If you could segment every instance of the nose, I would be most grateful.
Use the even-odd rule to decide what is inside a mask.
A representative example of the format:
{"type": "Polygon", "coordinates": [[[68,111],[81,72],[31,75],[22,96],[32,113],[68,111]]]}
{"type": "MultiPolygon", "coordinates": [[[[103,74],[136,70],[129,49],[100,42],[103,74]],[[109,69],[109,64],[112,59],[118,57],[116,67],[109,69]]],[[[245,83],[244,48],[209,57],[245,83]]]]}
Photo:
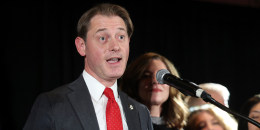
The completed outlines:
{"type": "Polygon", "coordinates": [[[116,39],[111,39],[109,46],[109,47],[111,51],[116,51],[114,52],[119,51],[120,47],[119,42],[116,41],[116,39]]]}
{"type": "Polygon", "coordinates": [[[153,76],[152,77],[152,84],[158,84],[158,82],[155,75],[153,76]]]}
{"type": "Polygon", "coordinates": [[[206,128],[206,130],[214,130],[213,125],[209,123],[207,123],[206,128]]]}

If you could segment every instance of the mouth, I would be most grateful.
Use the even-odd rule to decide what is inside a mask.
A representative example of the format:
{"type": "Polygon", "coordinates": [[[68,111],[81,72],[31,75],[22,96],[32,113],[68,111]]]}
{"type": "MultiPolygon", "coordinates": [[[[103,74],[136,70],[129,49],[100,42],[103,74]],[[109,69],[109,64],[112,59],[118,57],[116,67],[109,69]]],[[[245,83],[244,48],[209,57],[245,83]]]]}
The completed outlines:
{"type": "Polygon", "coordinates": [[[116,63],[122,60],[122,58],[118,57],[112,57],[114,58],[110,58],[106,61],[109,63],[116,63]]]}
{"type": "Polygon", "coordinates": [[[161,92],[162,90],[157,88],[153,88],[152,91],[153,92],[161,92]]]}

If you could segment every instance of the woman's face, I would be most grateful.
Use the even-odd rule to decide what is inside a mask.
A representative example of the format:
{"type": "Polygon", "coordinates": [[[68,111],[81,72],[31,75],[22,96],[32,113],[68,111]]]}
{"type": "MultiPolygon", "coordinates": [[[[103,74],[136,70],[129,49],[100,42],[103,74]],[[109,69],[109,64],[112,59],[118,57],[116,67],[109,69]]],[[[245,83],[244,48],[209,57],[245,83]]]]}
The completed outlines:
{"type": "Polygon", "coordinates": [[[196,130],[224,130],[224,129],[221,125],[219,121],[212,115],[209,113],[205,111],[201,112],[197,115],[197,116],[195,120],[196,130]]]}
{"type": "Polygon", "coordinates": [[[156,79],[156,73],[161,69],[166,69],[166,67],[164,63],[160,60],[154,59],[154,61],[153,59],[142,77],[141,81],[139,83],[139,95],[143,103],[147,105],[148,106],[158,105],[162,105],[168,98],[169,96],[169,86],[165,84],[159,84],[156,79]]]}
{"type": "MultiPolygon", "coordinates": [[[[260,103],[257,104],[251,108],[250,112],[249,113],[249,117],[256,121],[260,123],[260,103]]],[[[256,126],[250,123],[248,123],[248,130],[260,130],[260,128],[256,127],[256,126]]]]}

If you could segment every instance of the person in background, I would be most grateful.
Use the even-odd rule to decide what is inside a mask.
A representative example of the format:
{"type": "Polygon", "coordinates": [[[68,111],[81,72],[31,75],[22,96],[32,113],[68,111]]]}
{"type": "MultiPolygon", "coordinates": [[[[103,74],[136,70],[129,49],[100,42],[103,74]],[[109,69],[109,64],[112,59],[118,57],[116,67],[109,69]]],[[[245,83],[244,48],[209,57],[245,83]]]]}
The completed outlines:
{"type": "MultiPolygon", "coordinates": [[[[247,100],[243,105],[241,109],[241,114],[247,116],[252,119],[260,123],[260,94],[257,94],[247,100]]],[[[260,130],[260,128],[259,128],[253,124],[243,119],[239,119],[239,121],[238,130],[260,130]]]]}
{"type": "Polygon", "coordinates": [[[187,124],[185,128],[185,130],[237,130],[237,123],[235,119],[231,115],[224,111],[211,104],[203,104],[205,105],[198,106],[194,106],[190,108],[190,114],[188,117],[187,124]]]}
{"type": "Polygon", "coordinates": [[[117,83],[117,79],[123,75],[127,64],[129,53],[129,46],[130,38],[133,32],[133,24],[126,9],[118,5],[106,3],[102,3],[95,6],[83,14],[79,20],[77,28],[78,34],[75,40],[76,47],[79,54],[84,57],[84,69],[81,75],[74,82],[67,84],[49,92],[43,93],[38,96],[32,108],[31,112],[25,125],[23,130],[107,130],[113,130],[115,126],[119,130],[153,130],[149,111],[145,105],[141,104],[129,97],[123,92],[118,90],[117,83]],[[109,112],[113,110],[113,114],[109,112]]]}
{"type": "MultiPolygon", "coordinates": [[[[230,95],[230,93],[228,89],[224,86],[220,84],[216,83],[201,83],[203,84],[199,84],[199,88],[200,87],[212,96],[212,98],[213,98],[217,101],[223,105],[226,105],[224,106],[229,107],[229,103],[228,103],[230,95]]],[[[207,103],[203,100],[204,99],[189,96],[188,95],[185,99],[185,101],[188,105],[189,108],[195,106],[197,106],[202,105],[207,103]]]]}
{"type": "Polygon", "coordinates": [[[120,83],[120,88],[130,96],[142,103],[146,105],[150,111],[151,116],[154,129],[156,130],[167,129],[182,129],[186,122],[186,118],[188,114],[188,110],[182,98],[183,95],[175,88],[165,84],[159,84],[156,79],[156,73],[161,69],[167,69],[172,74],[178,77],[180,77],[173,63],[171,63],[168,59],[161,55],[153,52],[149,52],[142,55],[137,58],[127,67],[126,71],[123,76],[120,83]]]}

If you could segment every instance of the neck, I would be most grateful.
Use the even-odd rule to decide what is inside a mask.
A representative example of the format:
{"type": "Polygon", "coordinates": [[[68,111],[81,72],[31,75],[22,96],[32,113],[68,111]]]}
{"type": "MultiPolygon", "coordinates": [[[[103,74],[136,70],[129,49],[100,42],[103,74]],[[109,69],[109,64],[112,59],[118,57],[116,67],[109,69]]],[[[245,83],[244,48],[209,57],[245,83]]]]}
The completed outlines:
{"type": "Polygon", "coordinates": [[[148,108],[150,111],[150,115],[153,117],[160,117],[162,109],[162,106],[160,105],[152,105],[148,108]]]}
{"type": "Polygon", "coordinates": [[[102,80],[98,80],[100,83],[107,87],[110,87],[114,85],[116,81],[117,80],[110,81],[102,80]]]}
{"type": "Polygon", "coordinates": [[[114,85],[117,80],[118,79],[113,78],[109,79],[102,78],[100,77],[92,71],[88,70],[90,69],[85,69],[86,72],[93,77],[102,84],[107,87],[112,87],[110,86],[114,85]]]}

